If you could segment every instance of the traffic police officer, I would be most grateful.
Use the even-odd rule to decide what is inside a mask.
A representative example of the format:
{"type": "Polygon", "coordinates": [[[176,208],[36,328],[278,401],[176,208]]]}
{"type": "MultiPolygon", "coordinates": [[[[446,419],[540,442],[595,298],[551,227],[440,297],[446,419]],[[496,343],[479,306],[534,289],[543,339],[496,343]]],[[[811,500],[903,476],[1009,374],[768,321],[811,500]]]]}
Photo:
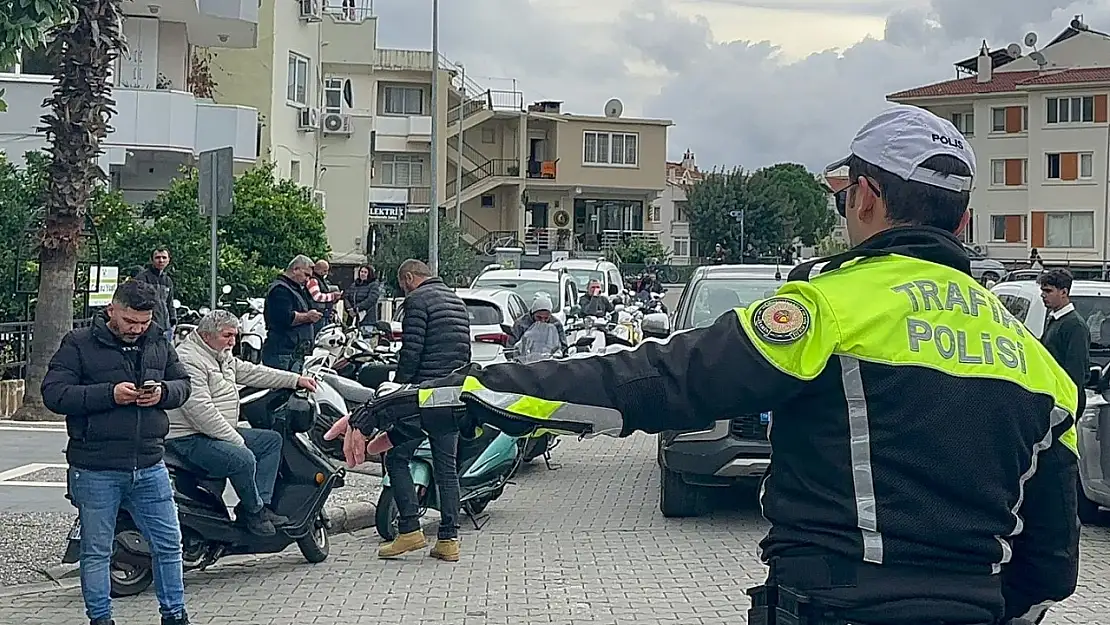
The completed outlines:
{"type": "Polygon", "coordinates": [[[349,462],[361,462],[367,451],[365,433],[388,428],[368,446],[371,453],[474,418],[515,435],[539,427],[580,434],[626,436],[638,431],[708,429],[714,420],[774,410],[770,439],[774,452],[760,502],[772,528],[760,545],[771,570],[766,585],[753,590],[752,623],[825,623],[993,625],[1020,618],[1038,622],[1049,604],[1073,593],[1078,573],[1077,460],[1074,420],[1079,390],[1041,345],[971,273],[969,257],[955,235],[966,226],[975,159],[969,145],[952,124],[918,107],[896,106],[878,115],[860,130],[845,161],[852,183],[835,198],[855,247],[830,259],[817,276],[809,277],[814,263],[799,265],[775,296],[723,315],[712,325],[611,355],[529,364],[470,365],[447,379],[399,390],[351,417],[346,444],[349,462]]]}

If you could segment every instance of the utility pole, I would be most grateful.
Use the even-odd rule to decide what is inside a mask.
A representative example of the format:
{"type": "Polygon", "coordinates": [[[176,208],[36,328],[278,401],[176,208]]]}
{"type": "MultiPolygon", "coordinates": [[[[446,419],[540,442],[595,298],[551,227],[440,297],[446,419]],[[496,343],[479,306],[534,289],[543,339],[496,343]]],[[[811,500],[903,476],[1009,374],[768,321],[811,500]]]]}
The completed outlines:
{"type": "MultiPolygon", "coordinates": [[[[429,218],[429,266],[434,276],[438,274],[439,246],[438,234],[439,216],[438,180],[439,168],[438,164],[439,158],[439,0],[432,0],[432,76],[431,99],[431,163],[430,170],[431,176],[429,218]]],[[[460,189],[456,188],[455,193],[459,195],[460,189]]]]}
{"type": "Polygon", "coordinates": [[[464,104],[466,100],[465,87],[465,66],[459,65],[461,71],[460,94],[460,102],[457,116],[459,131],[457,138],[457,150],[455,186],[456,192],[455,198],[456,226],[461,237],[461,209],[462,165],[463,132],[462,128],[464,111],[464,104]]]}

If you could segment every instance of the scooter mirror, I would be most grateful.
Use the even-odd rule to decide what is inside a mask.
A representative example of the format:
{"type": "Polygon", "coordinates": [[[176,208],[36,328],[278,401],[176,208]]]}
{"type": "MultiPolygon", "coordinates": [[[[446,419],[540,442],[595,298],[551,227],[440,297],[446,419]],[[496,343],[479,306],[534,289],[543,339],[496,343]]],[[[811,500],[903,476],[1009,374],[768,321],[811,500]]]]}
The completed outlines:
{"type": "Polygon", "coordinates": [[[212,311],[211,310],[208,306],[204,306],[198,309],[198,313],[203,316],[208,314],[212,311]]]}
{"type": "Polygon", "coordinates": [[[231,293],[232,289],[233,288],[229,285],[223,285],[221,289],[221,292],[226,295],[231,293]]]}
{"type": "Polygon", "coordinates": [[[179,299],[176,299],[172,300],[172,306],[175,308],[180,308],[181,306],[181,302],[179,299]]]}

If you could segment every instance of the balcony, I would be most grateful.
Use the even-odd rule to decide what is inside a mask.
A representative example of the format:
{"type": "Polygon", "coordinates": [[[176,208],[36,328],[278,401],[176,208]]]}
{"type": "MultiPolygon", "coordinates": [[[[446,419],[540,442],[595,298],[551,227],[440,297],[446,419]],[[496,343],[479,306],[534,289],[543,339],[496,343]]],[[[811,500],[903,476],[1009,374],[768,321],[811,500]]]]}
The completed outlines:
{"type": "Polygon", "coordinates": [[[156,17],[160,20],[187,24],[189,44],[206,47],[251,48],[256,47],[259,16],[259,0],[167,0],[152,4],[130,0],[124,0],[121,7],[126,15],[138,17],[156,17]]]}
{"type": "Polygon", "coordinates": [[[407,143],[430,143],[432,120],[430,116],[378,116],[374,118],[374,127],[376,134],[376,150],[381,151],[403,151],[407,149],[407,143]]]}
{"type": "Polygon", "coordinates": [[[373,204],[399,204],[411,207],[427,207],[430,203],[430,190],[427,186],[405,187],[386,187],[378,186],[370,188],[369,201],[373,204]]]}

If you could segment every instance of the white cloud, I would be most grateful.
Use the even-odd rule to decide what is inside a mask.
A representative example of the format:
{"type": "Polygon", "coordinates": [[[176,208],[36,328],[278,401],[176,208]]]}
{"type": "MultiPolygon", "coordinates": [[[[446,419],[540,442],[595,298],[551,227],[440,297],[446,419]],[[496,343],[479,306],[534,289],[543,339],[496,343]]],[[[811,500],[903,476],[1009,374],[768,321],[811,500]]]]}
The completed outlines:
{"type": "MultiPolygon", "coordinates": [[[[954,77],[953,62],[973,55],[984,37],[995,48],[1020,39],[1027,30],[1036,30],[1045,42],[1062,30],[1076,13],[1095,28],[1110,30],[1110,8],[1104,0],[470,0],[442,2],[441,41],[445,55],[466,65],[470,74],[493,88],[507,89],[511,83],[486,77],[515,77],[528,99],[562,99],[574,112],[599,113],[608,97],[621,97],[627,114],[674,119],[669,142],[672,158],[692,147],[703,164],[760,166],[790,159],[816,169],[840,157],[858,126],[885,106],[886,93],[954,77]]],[[[380,46],[430,47],[430,0],[376,0],[380,46]]]]}

